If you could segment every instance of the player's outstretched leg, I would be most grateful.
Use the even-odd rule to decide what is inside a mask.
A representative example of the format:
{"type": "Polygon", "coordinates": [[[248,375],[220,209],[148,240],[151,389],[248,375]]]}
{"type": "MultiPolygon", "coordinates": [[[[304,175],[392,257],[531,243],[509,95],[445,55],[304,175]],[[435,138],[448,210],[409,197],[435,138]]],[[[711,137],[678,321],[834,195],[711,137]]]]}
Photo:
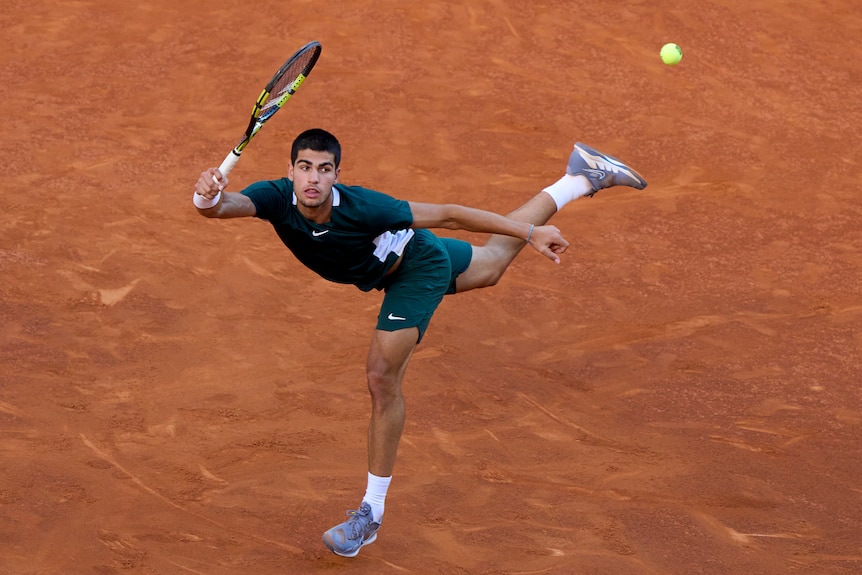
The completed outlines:
{"type": "Polygon", "coordinates": [[[568,162],[565,174],[560,180],[542,190],[553,198],[558,210],[571,201],[580,197],[590,197],[600,190],[616,186],[626,186],[638,189],[644,189],[647,185],[646,180],[635,170],[615,157],[603,153],[585,144],[578,142],[571,153],[568,162]],[[590,187],[585,192],[583,186],[584,178],[590,187]]]}
{"type": "Polygon", "coordinates": [[[593,191],[585,196],[592,196],[601,189],[617,186],[627,186],[643,190],[647,185],[646,180],[635,170],[616,158],[601,152],[583,143],[577,142],[570,156],[566,171],[569,176],[584,175],[589,181],[593,191]]]}
{"type": "MultiPolygon", "coordinates": [[[[514,211],[508,214],[509,218],[537,225],[543,225],[566,204],[580,197],[591,197],[599,190],[616,186],[626,186],[644,190],[648,183],[639,173],[619,159],[601,152],[578,141],[569,157],[565,175],[514,211]]],[[[461,292],[496,284],[509,265],[526,244],[521,239],[500,235],[493,235],[483,247],[474,246],[472,263],[457,279],[457,291],[461,292]]]]}

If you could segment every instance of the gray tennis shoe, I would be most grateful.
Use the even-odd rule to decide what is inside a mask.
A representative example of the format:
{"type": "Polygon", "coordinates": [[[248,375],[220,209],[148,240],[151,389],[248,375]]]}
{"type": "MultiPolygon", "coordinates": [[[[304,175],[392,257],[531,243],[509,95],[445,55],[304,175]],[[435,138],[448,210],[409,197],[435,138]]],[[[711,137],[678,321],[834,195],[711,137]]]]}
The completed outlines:
{"type": "Polygon", "coordinates": [[[323,543],[335,554],[345,557],[355,557],[363,546],[375,542],[380,524],[373,521],[371,506],[363,501],[359,509],[346,512],[350,519],[330,529],[323,534],[323,543]]]}
{"type": "Polygon", "coordinates": [[[571,176],[582,175],[588,179],[593,189],[592,193],[586,195],[590,197],[601,189],[617,186],[627,186],[643,190],[647,185],[646,180],[637,172],[618,159],[603,153],[585,144],[577,142],[569,159],[566,172],[571,176]]]}

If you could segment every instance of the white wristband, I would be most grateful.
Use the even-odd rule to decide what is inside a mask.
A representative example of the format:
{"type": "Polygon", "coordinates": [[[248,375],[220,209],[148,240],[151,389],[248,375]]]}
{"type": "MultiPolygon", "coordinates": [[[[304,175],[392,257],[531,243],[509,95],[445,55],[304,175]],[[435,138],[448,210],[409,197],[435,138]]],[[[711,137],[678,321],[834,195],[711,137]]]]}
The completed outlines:
{"type": "Polygon", "coordinates": [[[214,198],[208,200],[199,194],[195,192],[193,196],[193,202],[195,206],[201,209],[205,209],[210,208],[216,205],[219,201],[221,196],[221,192],[218,192],[214,198]]]}

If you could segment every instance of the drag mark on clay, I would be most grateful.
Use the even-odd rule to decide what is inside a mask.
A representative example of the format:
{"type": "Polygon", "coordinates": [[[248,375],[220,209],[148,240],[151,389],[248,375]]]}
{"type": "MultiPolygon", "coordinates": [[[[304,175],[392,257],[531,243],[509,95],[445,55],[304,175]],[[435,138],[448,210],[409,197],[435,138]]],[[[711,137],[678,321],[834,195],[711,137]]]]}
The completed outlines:
{"type": "Polygon", "coordinates": [[[708,437],[713,441],[721,443],[725,443],[738,448],[758,453],[761,452],[774,452],[773,449],[757,447],[740,440],[716,435],[712,435],[708,437]]]}
{"type": "Polygon", "coordinates": [[[729,537],[730,540],[741,545],[748,545],[753,543],[752,538],[798,539],[806,539],[805,535],[790,532],[774,533],[742,533],[726,525],[715,517],[699,511],[693,511],[691,514],[703,524],[719,534],[729,537]]]}
{"type": "Polygon", "coordinates": [[[147,485],[139,478],[127,470],[112,457],[97,447],[83,434],[79,434],[85,446],[94,452],[96,456],[105,461],[126,475],[137,485],[146,492],[152,495],[164,503],[187,514],[194,516],[223,530],[237,533],[256,540],[260,542],[266,543],[297,554],[302,554],[302,550],[293,546],[275,541],[250,533],[230,528],[220,523],[200,514],[185,508],[159,493],[147,485]]]}
{"type": "Polygon", "coordinates": [[[134,288],[141,279],[135,279],[125,286],[118,288],[96,288],[77,274],[69,270],[58,270],[58,273],[66,278],[69,283],[74,289],[97,294],[99,303],[106,306],[112,306],[123,300],[134,288]]]}
{"type": "Polygon", "coordinates": [[[517,31],[512,24],[509,18],[508,18],[504,16],[503,19],[513,36],[519,40],[522,40],[521,36],[519,35],[517,31]]]}
{"type": "Polygon", "coordinates": [[[216,476],[201,464],[200,463],[199,468],[203,476],[213,481],[225,484],[229,482],[216,476]]]}
{"type": "Polygon", "coordinates": [[[179,564],[172,561],[165,561],[173,566],[185,571],[199,575],[208,575],[204,572],[198,571],[188,567],[179,564]]]}
{"type": "MultiPolygon", "coordinates": [[[[612,489],[603,489],[599,490],[563,482],[546,480],[541,482],[537,481],[533,482],[539,485],[555,487],[562,490],[569,491],[586,495],[592,498],[601,497],[617,501],[631,501],[632,497],[624,494],[612,489]]],[[[527,482],[523,478],[518,481],[527,482]]]]}
{"type": "Polygon", "coordinates": [[[374,558],[389,567],[397,571],[407,573],[411,573],[410,570],[400,566],[394,564],[381,558],[374,558]]]}
{"type": "MultiPolygon", "coordinates": [[[[671,340],[690,337],[709,328],[735,323],[743,325],[757,332],[770,337],[777,335],[777,331],[762,324],[763,321],[782,320],[797,317],[791,314],[768,313],[745,313],[741,312],[722,316],[718,315],[707,315],[697,316],[655,327],[634,329],[630,330],[622,335],[616,335],[604,336],[578,341],[575,347],[582,351],[601,349],[606,349],[615,345],[629,345],[642,342],[671,340]]],[[[559,346],[549,348],[542,357],[543,361],[550,361],[555,357],[564,359],[571,356],[565,352],[573,347],[570,341],[559,346]]]]}
{"type": "Polygon", "coordinates": [[[496,442],[502,446],[505,447],[505,446],[494,433],[490,430],[486,428],[483,430],[496,442]]]}
{"type": "Polygon", "coordinates": [[[257,275],[268,278],[273,279],[281,279],[250,259],[244,256],[241,256],[240,259],[249,269],[257,275]]]}
{"type": "Polygon", "coordinates": [[[5,414],[11,415],[20,419],[24,419],[24,414],[20,410],[13,406],[5,402],[0,401],[0,412],[7,413],[5,414]]]}
{"type": "MultiPolygon", "coordinates": [[[[743,430],[757,432],[782,437],[787,437],[788,439],[779,445],[779,449],[786,449],[808,438],[810,436],[806,434],[793,434],[784,430],[768,429],[757,427],[749,426],[742,424],[738,424],[737,427],[743,430]]],[[[713,437],[714,440],[721,440],[713,437]]]]}
{"type": "Polygon", "coordinates": [[[98,290],[102,304],[109,306],[113,306],[128,295],[140,280],[136,279],[129,284],[123,287],[115,289],[102,289],[98,290]]]}
{"type": "Polygon", "coordinates": [[[148,486],[136,476],[127,470],[109,455],[98,448],[84,435],[80,434],[83,443],[89,448],[101,459],[107,462],[125,474],[142,489],[171,506],[182,511],[187,512],[184,508],[170,500],[148,486]]]}
{"type": "Polygon", "coordinates": [[[522,399],[547,415],[547,416],[561,424],[571,427],[584,435],[593,439],[609,445],[614,445],[617,443],[613,441],[600,436],[574,423],[555,414],[550,410],[528,396],[522,393],[516,394],[522,399]]]}

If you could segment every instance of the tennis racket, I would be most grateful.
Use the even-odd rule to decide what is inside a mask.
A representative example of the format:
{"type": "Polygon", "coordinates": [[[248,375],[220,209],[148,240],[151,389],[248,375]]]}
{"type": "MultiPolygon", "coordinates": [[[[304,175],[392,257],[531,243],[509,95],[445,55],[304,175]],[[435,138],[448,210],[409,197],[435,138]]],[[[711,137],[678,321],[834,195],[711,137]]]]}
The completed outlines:
{"type": "Polygon", "coordinates": [[[223,177],[227,177],[228,173],[235,167],[243,151],[265,123],[271,119],[287,102],[297,91],[310,73],[319,58],[322,48],[320,42],[312,41],[305,45],[288,59],[278,70],[263,90],[255,103],[248,126],[242,138],[235,148],[226,156],[219,169],[223,177]]]}

